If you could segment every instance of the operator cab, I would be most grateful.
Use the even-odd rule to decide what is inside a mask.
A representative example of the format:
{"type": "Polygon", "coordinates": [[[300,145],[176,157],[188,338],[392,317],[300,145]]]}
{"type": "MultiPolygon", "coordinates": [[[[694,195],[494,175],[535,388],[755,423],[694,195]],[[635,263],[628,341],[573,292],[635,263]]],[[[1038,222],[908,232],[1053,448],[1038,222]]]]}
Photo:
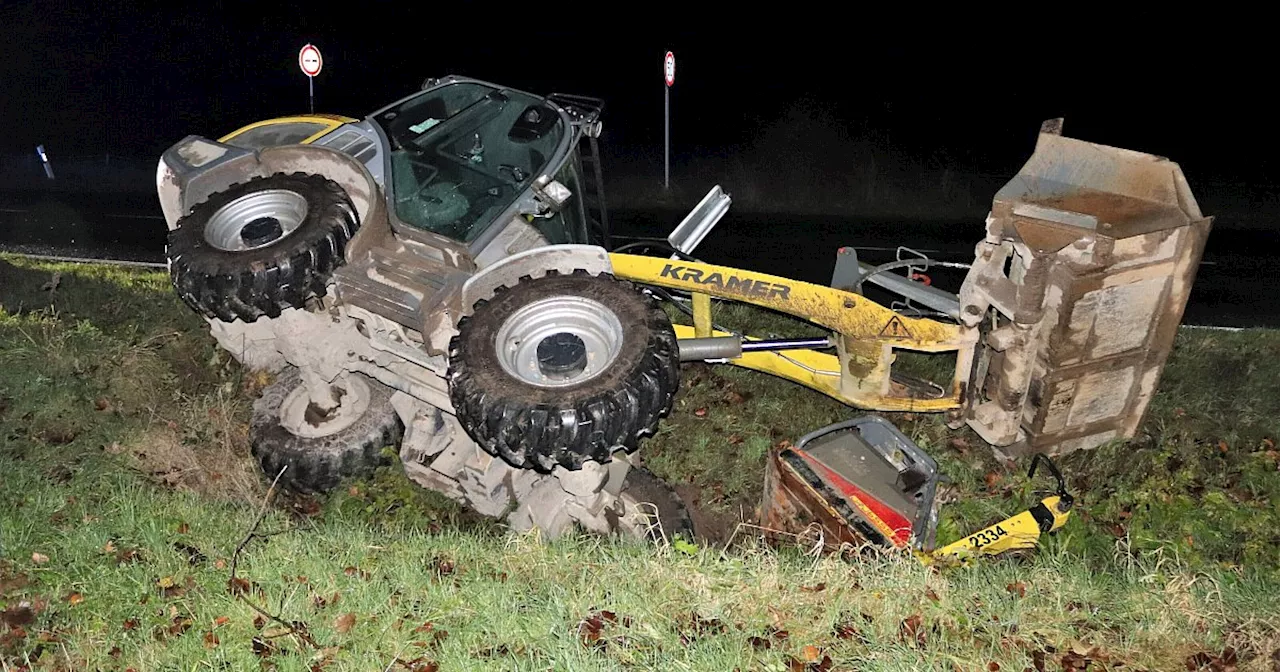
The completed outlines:
{"type": "Polygon", "coordinates": [[[549,99],[472,80],[446,80],[372,115],[389,142],[389,174],[385,186],[393,218],[404,225],[476,247],[514,217],[521,217],[551,244],[588,242],[588,229],[580,178],[581,162],[575,154],[580,135],[572,117],[549,99]],[[528,195],[537,179],[546,174],[567,187],[573,196],[561,208],[539,212],[528,195]]]}

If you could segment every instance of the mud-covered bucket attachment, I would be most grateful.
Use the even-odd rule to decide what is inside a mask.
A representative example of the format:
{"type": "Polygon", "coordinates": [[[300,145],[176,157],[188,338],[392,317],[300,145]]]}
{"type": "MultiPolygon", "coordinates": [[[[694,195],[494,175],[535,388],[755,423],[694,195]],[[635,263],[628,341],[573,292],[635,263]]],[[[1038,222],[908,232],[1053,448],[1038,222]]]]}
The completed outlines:
{"type": "Polygon", "coordinates": [[[761,513],[761,526],[780,537],[799,537],[807,542],[820,542],[828,549],[869,544],[926,551],[933,549],[937,517],[934,502],[938,478],[937,463],[890,423],[878,417],[865,417],[824,427],[801,438],[795,447],[772,451],[767,469],[761,513]]]}
{"type": "Polygon", "coordinates": [[[990,444],[1013,447],[1010,452],[1063,453],[1133,436],[1152,396],[1183,313],[1212,220],[1202,215],[1178,165],[1162,157],[1061,137],[1061,119],[1044,125],[1034,153],[1017,175],[996,194],[986,233],[959,294],[962,324],[983,330],[969,386],[965,421],[990,444]]]}

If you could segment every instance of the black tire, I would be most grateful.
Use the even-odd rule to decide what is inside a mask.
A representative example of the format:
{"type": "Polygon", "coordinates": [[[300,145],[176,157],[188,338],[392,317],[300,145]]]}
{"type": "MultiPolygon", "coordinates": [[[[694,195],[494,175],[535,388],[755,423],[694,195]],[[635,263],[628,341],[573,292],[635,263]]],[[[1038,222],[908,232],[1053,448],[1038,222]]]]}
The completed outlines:
{"type": "MultiPolygon", "coordinates": [[[[167,251],[172,282],[182,300],[201,314],[228,322],[237,319],[251,322],[262,316],[277,317],[285,308],[303,308],[311,299],[324,296],[331,273],[344,262],[345,246],[359,227],[358,216],[346,192],[336,183],[318,175],[281,173],[236,184],[196,205],[169,234],[167,251]],[[241,243],[251,249],[237,250],[216,246],[210,236],[217,239],[217,214],[240,199],[267,191],[292,193],[305,200],[306,212],[292,232],[282,232],[278,218],[256,212],[252,223],[267,227],[260,239],[240,238],[241,243]],[[271,234],[284,234],[272,240],[271,234]]],[[[256,230],[246,224],[241,233],[256,230]]]]}
{"type": "Polygon", "coordinates": [[[348,426],[332,434],[314,437],[299,436],[285,427],[281,419],[282,406],[291,393],[304,384],[297,368],[290,367],[277,378],[254,404],[250,427],[251,452],[258,461],[268,480],[273,480],[284,466],[288,466],[279,482],[290,490],[313,493],[329,491],[344,480],[369,476],[375,469],[388,461],[381,452],[384,447],[397,445],[402,435],[402,424],[390,403],[391,389],[362,374],[348,374],[365,386],[369,394],[367,409],[348,426]]]}
{"type": "Polygon", "coordinates": [[[659,525],[648,529],[648,535],[654,541],[672,542],[678,537],[690,542],[695,539],[695,530],[692,518],[682,499],[670,485],[647,469],[642,467],[632,467],[628,471],[621,490],[621,496],[632,501],[624,504],[640,503],[643,507],[642,511],[649,516],[656,513],[659,525]]]}
{"type": "Polygon", "coordinates": [[[634,450],[642,438],[655,432],[659,419],[670,411],[678,386],[679,362],[676,338],[668,318],[653,300],[627,282],[579,271],[571,275],[550,274],[540,279],[523,278],[513,287],[499,289],[491,300],[476,303],[474,314],[459,321],[459,334],[450,342],[450,396],[461,425],[480,446],[515,466],[549,471],[558,465],[577,470],[587,459],[606,463],[616,449],[634,450]],[[586,298],[608,309],[622,328],[618,352],[601,371],[579,383],[555,387],[537,386],[505,370],[496,349],[499,331],[508,318],[527,305],[556,297],[586,298]]]}

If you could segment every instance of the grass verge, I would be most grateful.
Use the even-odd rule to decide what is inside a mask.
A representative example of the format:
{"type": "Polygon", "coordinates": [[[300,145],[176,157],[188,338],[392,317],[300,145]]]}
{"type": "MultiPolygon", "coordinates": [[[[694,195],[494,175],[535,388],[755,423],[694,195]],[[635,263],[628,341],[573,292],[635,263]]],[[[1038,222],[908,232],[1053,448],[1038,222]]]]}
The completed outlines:
{"type": "MultiPolygon", "coordinates": [[[[1280,339],[1264,332],[1182,334],[1142,439],[1071,457],[1066,467],[1084,502],[1067,530],[1034,554],[937,572],[903,557],[873,554],[853,563],[760,546],[749,537],[727,550],[710,543],[693,552],[587,537],[544,543],[468,516],[388,470],[323,501],[280,498],[238,560],[238,582],[230,582],[230,563],[265,490],[245,450],[244,420],[258,381],[243,375],[203,336],[203,325],[173,298],[163,273],[0,260],[0,669],[268,669],[291,670],[576,669],[966,669],[1271,669],[1280,654],[1280,581],[1277,572],[1274,366],[1280,339]],[[264,619],[246,601],[280,617],[289,627],[264,619]],[[1218,374],[1226,366],[1246,367],[1230,381],[1218,374]]],[[[688,366],[678,409],[643,451],[649,467],[673,479],[727,530],[756,504],[764,457],[773,445],[852,414],[849,409],[804,389],[745,370],[688,366]]],[[[895,422],[939,458],[952,480],[940,540],[1020,509],[1034,497],[1020,475],[1003,472],[974,437],[947,433],[935,417],[894,415],[895,422]]],[[[756,313],[723,314],[761,331],[788,335],[804,327],[756,313]]]]}

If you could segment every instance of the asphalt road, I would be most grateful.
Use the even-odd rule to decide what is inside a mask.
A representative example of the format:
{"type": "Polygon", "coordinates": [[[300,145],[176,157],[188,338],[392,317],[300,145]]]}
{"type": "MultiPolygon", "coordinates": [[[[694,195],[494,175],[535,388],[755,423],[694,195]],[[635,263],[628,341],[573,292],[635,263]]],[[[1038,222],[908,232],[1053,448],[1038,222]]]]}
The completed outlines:
{"type": "MultiPolygon", "coordinates": [[[[969,262],[983,231],[983,221],[899,221],[800,216],[783,214],[758,215],[730,212],[695,252],[705,260],[823,284],[829,283],[837,249],[842,246],[856,247],[860,258],[874,263],[892,260],[899,245],[907,245],[938,260],[969,262]]],[[[0,249],[38,254],[163,262],[166,228],[153,194],[86,194],[47,192],[0,192],[0,249]]],[[[1211,234],[1183,322],[1190,324],[1225,326],[1280,326],[1280,296],[1270,280],[1280,274],[1280,264],[1273,252],[1277,234],[1253,230],[1234,230],[1220,227],[1211,234]]],[[[612,212],[613,228],[619,243],[648,238],[663,238],[679,220],[682,213],[658,210],[612,212]]],[[[955,290],[964,272],[939,269],[930,273],[936,285],[955,290]]]]}

